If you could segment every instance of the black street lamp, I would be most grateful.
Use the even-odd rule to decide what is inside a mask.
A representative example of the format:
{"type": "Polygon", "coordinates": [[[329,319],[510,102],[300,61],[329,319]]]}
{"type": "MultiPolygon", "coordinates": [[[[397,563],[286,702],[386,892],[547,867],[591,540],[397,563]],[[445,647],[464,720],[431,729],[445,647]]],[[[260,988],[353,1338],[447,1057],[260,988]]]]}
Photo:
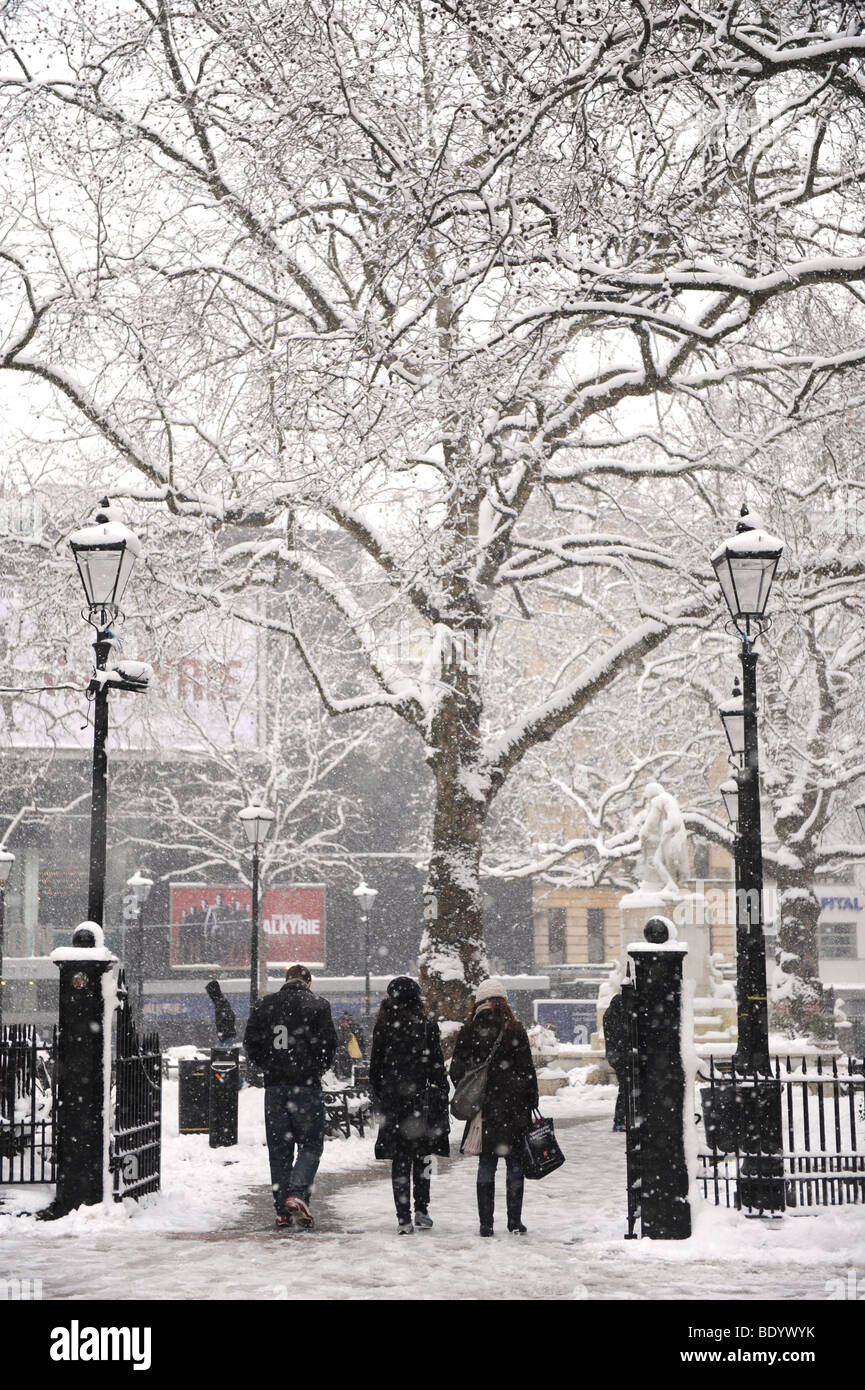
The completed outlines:
{"type": "Polygon", "coordinates": [[[108,697],[109,688],[138,692],[146,690],[153,670],[144,662],[121,661],[108,671],[108,659],[116,638],[110,627],[121,614],[120,604],[141,545],[137,537],[122,523],[112,518],[107,497],[103,498],[93,523],[73,533],[69,539],[87,600],[84,619],[96,629],[95,654],[95,673],[87,690],[94,703],[94,722],[88,908],[88,921],[103,926],[107,833],[107,771],[108,697]]]}
{"type": "Polygon", "coordinates": [[[859,825],[864,838],[865,836],[865,800],[854,804],[854,809],[856,813],[859,825]]]}
{"type": "Polygon", "coordinates": [[[722,707],[722,718],[733,757],[739,761],[738,796],[739,881],[737,885],[737,1001],[739,1025],[736,1063],[742,1070],[766,1072],[769,1066],[767,994],[763,901],[763,874],[758,749],[755,639],[768,627],[765,609],[784,544],[766,532],[744,505],[735,535],[724,541],[711,557],[735,629],[741,641],[742,691],[722,707]]]}
{"type": "Polygon", "coordinates": [[[259,962],[264,959],[264,953],[260,949],[259,892],[259,847],[269,833],[275,814],[254,800],[250,805],[239,813],[247,840],[252,849],[251,930],[250,965],[250,1012],[259,999],[259,962]]]}
{"type": "Polygon", "coordinates": [[[362,882],[353,892],[360,912],[360,919],[363,926],[364,940],[365,999],[364,1006],[364,1028],[366,1048],[370,1047],[370,1026],[371,1010],[370,987],[370,946],[369,917],[376,898],[379,892],[362,882]]]}
{"type": "Polygon", "coordinates": [[[735,841],[738,1038],[731,1081],[736,1113],[736,1144],[740,1158],[737,1199],[741,1208],[775,1213],[785,1206],[780,1085],[772,1079],[769,1049],[758,740],[755,639],[769,627],[765,609],[784,544],[766,532],[743,505],[735,536],[726,539],[711,558],[741,646],[742,685],[719,710],[735,767],[736,797],[727,785],[725,799],[729,813],[735,812],[736,834],[735,841]]]}
{"type": "Polygon", "coordinates": [[[3,958],[5,942],[5,891],[15,860],[15,856],[4,849],[0,849],[0,1031],[2,1031],[3,1021],[3,1012],[2,1008],[4,983],[3,978],[3,958]]]}
{"type": "Polygon", "coordinates": [[[747,1047],[752,1009],[750,998],[752,965],[750,951],[751,915],[748,910],[748,903],[741,898],[744,842],[739,823],[741,774],[745,755],[745,718],[744,701],[738,676],[734,681],[733,696],[719,706],[719,713],[730,750],[729,760],[735,770],[735,775],[722,784],[720,789],[734,832],[733,853],[736,914],[737,1024],[738,1047],[736,1059],[738,1065],[746,1068],[749,1064],[747,1057],[740,1055],[747,1047]]]}
{"type": "Polygon", "coordinates": [[[136,956],[136,1018],[140,1030],[143,1026],[145,961],[144,906],[149,896],[153,884],[152,880],[137,873],[128,879],[126,885],[134,896],[136,908],[137,943],[136,956]]]}

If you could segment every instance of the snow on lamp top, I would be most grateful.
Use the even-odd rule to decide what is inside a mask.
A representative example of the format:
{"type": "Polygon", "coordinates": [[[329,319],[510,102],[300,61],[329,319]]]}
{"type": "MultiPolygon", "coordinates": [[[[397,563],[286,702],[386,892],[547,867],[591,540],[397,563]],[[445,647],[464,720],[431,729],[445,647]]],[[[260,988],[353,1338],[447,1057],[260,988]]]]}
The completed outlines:
{"type": "Polygon", "coordinates": [[[356,899],[362,913],[368,913],[371,909],[375,899],[378,895],[378,891],[368,886],[363,880],[360,885],[353,891],[353,895],[356,899]]]}
{"type": "Polygon", "coordinates": [[[251,845],[256,846],[263,842],[270,829],[275,814],[258,802],[253,802],[238,814],[248,841],[251,845]]]}
{"type": "Polygon", "coordinates": [[[732,754],[738,756],[743,755],[745,747],[744,724],[744,704],[741,688],[736,678],[732,698],[719,704],[719,712],[732,754]]]}
{"type": "Polygon", "coordinates": [[[92,523],[72,533],[68,540],[76,561],[89,608],[118,609],[137,557],[141,551],[141,543],[136,535],[113,515],[104,498],[92,523]]]}
{"type": "Polygon", "coordinates": [[[783,541],[764,530],[758,519],[749,513],[747,506],[743,505],[735,536],[726,539],[710,557],[731,616],[736,621],[763,617],[780,557],[783,550],[783,541]]]}
{"type": "Polygon", "coordinates": [[[4,885],[9,879],[15,860],[15,855],[7,851],[0,848],[0,886],[4,885]]]}
{"type": "Polygon", "coordinates": [[[126,886],[132,890],[135,895],[138,904],[142,905],[146,902],[153,884],[152,880],[137,872],[126,881],[126,886]]]}

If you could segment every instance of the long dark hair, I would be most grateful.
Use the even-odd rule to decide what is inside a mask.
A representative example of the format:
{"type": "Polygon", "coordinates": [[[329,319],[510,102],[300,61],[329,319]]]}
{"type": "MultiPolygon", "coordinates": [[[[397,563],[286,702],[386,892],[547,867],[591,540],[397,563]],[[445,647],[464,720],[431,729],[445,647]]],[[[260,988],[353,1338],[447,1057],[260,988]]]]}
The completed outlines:
{"type": "Polygon", "coordinates": [[[377,1016],[375,1026],[388,1027],[401,1018],[408,1016],[426,1020],[428,1016],[422,1000],[419,996],[398,1001],[387,995],[382,1000],[377,1016]]]}
{"type": "Polygon", "coordinates": [[[470,1006],[467,1016],[466,1023],[470,1026],[475,1020],[480,1011],[491,1014],[500,1031],[507,1036],[512,1035],[518,1031],[521,1026],[505,998],[499,997],[494,997],[486,1001],[473,1002],[470,1006]]]}

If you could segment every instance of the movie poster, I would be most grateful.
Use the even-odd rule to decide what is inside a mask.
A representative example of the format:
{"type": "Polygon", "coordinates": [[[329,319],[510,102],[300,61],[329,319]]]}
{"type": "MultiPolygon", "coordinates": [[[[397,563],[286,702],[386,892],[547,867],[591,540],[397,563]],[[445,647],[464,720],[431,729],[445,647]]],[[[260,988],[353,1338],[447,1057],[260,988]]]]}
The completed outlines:
{"type": "MultiPolygon", "coordinates": [[[[249,969],[251,932],[251,891],[248,886],[172,884],[170,897],[172,966],[210,966],[249,969]]],[[[265,961],[276,964],[299,962],[310,965],[323,965],[325,961],[325,890],[323,885],[270,887],[263,895],[261,909],[265,961]]]]}

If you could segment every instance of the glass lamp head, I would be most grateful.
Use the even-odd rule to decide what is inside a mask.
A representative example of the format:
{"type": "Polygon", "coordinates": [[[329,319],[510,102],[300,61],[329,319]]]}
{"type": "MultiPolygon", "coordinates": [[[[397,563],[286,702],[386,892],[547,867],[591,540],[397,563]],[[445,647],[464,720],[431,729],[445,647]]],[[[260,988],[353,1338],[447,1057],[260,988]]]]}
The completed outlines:
{"type": "Polygon", "coordinates": [[[107,499],[103,499],[92,523],[72,533],[68,539],[78,568],[88,607],[91,611],[99,609],[114,613],[118,611],[137,557],[141,551],[141,543],[136,535],[122,523],[111,518],[107,499]]]}
{"type": "Polygon", "coordinates": [[[248,843],[254,847],[259,846],[267,837],[274,819],[274,813],[270,810],[257,802],[253,802],[243,810],[239,814],[248,843]]]}
{"type": "Polygon", "coordinates": [[[739,626],[763,618],[774,578],[783,549],[783,542],[763,529],[754,517],[750,516],[747,506],[743,506],[735,535],[726,539],[712,555],[711,561],[733,621],[739,626]]]}

